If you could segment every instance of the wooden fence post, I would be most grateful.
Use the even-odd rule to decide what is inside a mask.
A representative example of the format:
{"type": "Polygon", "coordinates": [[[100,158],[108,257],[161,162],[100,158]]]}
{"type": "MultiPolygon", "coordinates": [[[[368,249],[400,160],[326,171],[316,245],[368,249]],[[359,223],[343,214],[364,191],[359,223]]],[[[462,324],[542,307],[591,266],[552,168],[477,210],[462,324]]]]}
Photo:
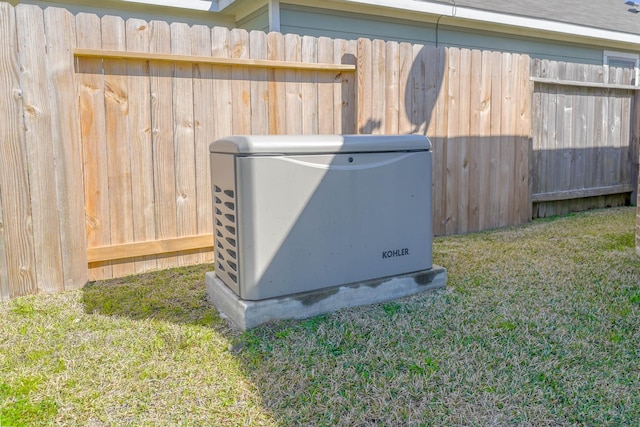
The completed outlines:
{"type": "Polygon", "coordinates": [[[640,175],[638,171],[640,160],[639,156],[640,152],[639,148],[640,144],[640,91],[636,91],[635,93],[633,105],[634,112],[633,117],[633,132],[630,149],[632,150],[630,158],[632,159],[632,178],[634,183],[637,182],[637,186],[632,194],[632,201],[635,200],[637,208],[636,225],[636,252],[640,257],[640,175]]]}
{"type": "MultiPolygon", "coordinates": [[[[630,151],[631,183],[634,184],[637,182],[640,184],[638,180],[639,175],[640,151],[640,91],[636,91],[633,98],[632,129],[632,136],[629,149],[630,151]]],[[[635,186],[631,196],[631,201],[637,200],[637,205],[640,205],[640,188],[635,188],[635,186]]]]}

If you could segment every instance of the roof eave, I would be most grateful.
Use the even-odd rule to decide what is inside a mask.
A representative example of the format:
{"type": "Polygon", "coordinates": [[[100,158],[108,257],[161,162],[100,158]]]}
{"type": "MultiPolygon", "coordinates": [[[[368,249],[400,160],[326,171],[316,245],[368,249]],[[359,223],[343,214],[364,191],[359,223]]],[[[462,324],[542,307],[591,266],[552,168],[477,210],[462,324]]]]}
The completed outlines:
{"type": "Polygon", "coordinates": [[[441,16],[450,18],[449,24],[455,23],[466,28],[478,29],[530,36],[610,47],[633,49],[637,50],[640,46],[640,34],[633,34],[613,31],[535,18],[480,10],[424,1],[412,0],[334,0],[346,4],[364,4],[389,9],[401,10],[407,12],[441,16]]]}

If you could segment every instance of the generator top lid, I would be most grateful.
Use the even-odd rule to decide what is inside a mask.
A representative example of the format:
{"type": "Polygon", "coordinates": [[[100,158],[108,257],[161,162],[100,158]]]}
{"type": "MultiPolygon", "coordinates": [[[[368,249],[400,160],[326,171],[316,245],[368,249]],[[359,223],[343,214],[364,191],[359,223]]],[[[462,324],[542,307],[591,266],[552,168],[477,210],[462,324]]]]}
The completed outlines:
{"type": "Polygon", "coordinates": [[[427,151],[431,149],[431,144],[428,138],[422,135],[251,135],[238,135],[222,138],[210,144],[210,153],[251,154],[328,154],[374,152],[421,151],[427,151]]]}

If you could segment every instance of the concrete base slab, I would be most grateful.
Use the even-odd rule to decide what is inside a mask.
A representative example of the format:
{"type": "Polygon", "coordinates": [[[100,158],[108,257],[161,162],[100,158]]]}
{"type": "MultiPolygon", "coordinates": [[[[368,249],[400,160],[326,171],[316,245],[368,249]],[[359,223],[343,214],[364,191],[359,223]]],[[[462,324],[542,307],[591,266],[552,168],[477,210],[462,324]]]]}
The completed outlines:
{"type": "Polygon", "coordinates": [[[331,312],[340,309],[389,301],[422,292],[446,287],[446,268],[434,265],[432,269],[396,276],[360,282],[329,288],[257,301],[242,300],[211,272],[206,273],[206,287],[208,300],[216,307],[223,317],[228,318],[233,325],[241,330],[250,329],[271,321],[290,319],[303,319],[331,312]]]}

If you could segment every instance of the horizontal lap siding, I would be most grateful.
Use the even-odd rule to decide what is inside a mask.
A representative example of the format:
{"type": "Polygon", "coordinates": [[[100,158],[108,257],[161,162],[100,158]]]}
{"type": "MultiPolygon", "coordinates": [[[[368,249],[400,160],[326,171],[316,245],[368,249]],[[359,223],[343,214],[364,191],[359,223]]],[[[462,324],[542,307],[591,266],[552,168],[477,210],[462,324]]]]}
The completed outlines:
{"type": "Polygon", "coordinates": [[[301,35],[322,36],[355,40],[359,38],[380,39],[387,41],[407,42],[417,44],[433,44],[470,49],[491,50],[526,54],[532,57],[589,64],[602,64],[603,49],[583,44],[566,44],[550,40],[448,26],[446,16],[441,19],[436,31],[436,22],[425,22],[408,19],[400,19],[353,12],[336,11],[328,9],[281,4],[281,32],[301,35]]]}

